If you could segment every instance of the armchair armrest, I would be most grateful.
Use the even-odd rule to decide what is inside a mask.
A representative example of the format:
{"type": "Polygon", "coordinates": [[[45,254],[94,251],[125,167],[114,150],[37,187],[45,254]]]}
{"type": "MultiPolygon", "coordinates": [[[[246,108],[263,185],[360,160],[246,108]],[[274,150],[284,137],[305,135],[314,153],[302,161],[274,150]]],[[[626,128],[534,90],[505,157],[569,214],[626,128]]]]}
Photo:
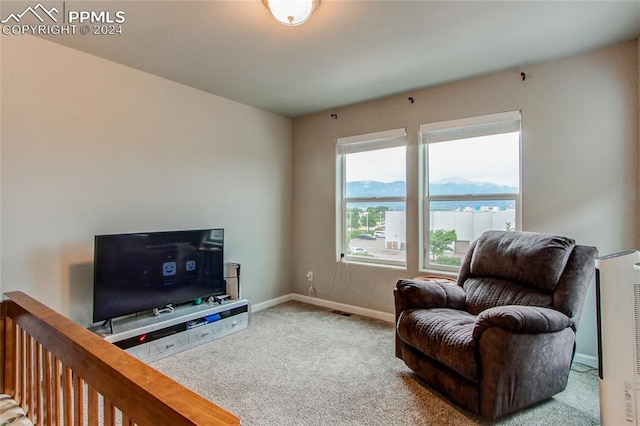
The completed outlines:
{"type": "Polygon", "coordinates": [[[420,280],[411,280],[401,279],[396,283],[396,288],[400,296],[404,302],[404,307],[408,309],[417,308],[441,308],[464,309],[465,303],[465,293],[463,289],[454,283],[447,281],[430,280],[426,281],[420,280]]]}
{"type": "Polygon", "coordinates": [[[488,309],[480,313],[475,322],[473,332],[473,340],[478,339],[485,330],[491,327],[499,327],[511,332],[521,334],[536,334],[557,332],[572,326],[572,320],[564,314],[553,309],[540,307],[513,305],[501,306],[488,309]]]}

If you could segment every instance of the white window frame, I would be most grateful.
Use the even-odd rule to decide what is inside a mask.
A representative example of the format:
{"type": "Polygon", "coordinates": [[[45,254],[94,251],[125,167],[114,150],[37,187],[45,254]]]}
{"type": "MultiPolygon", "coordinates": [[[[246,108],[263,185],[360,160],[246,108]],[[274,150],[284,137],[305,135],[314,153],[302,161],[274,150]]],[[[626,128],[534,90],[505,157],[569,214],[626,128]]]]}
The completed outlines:
{"type": "MultiPolygon", "coordinates": [[[[389,130],[340,138],[336,141],[337,174],[336,183],[336,254],[338,259],[343,258],[347,261],[379,265],[406,266],[406,254],[405,261],[395,261],[384,259],[349,255],[348,239],[345,231],[347,227],[346,220],[346,211],[348,203],[355,202],[403,202],[405,206],[405,224],[406,218],[407,196],[401,197],[346,197],[346,154],[403,146],[407,147],[407,135],[406,128],[389,130]]],[[[406,181],[406,169],[405,171],[405,183],[406,181]]]]}
{"type": "Polygon", "coordinates": [[[514,229],[522,230],[522,143],[521,114],[519,110],[424,124],[419,126],[420,148],[420,168],[422,177],[419,185],[420,213],[419,229],[420,271],[426,271],[433,270],[443,272],[458,272],[460,267],[431,263],[429,253],[430,211],[430,202],[453,201],[513,200],[515,204],[516,223],[514,229]],[[509,133],[516,131],[520,132],[519,144],[519,172],[518,193],[500,194],[433,195],[429,195],[428,144],[505,133],[509,133]]]}

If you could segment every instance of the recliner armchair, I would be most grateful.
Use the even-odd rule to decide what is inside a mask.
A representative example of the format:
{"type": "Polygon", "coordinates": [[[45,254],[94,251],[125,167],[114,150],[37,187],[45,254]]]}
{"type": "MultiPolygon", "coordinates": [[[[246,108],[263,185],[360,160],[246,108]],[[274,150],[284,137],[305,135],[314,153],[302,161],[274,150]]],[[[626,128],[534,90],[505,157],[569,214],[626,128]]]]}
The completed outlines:
{"type": "Polygon", "coordinates": [[[575,349],[575,334],[587,290],[595,275],[596,248],[577,244],[568,238],[543,234],[509,231],[487,231],[471,244],[463,260],[457,281],[437,280],[399,280],[394,291],[396,318],[396,355],[430,386],[443,393],[461,406],[486,418],[494,419],[544,400],[565,389],[575,349]]]}

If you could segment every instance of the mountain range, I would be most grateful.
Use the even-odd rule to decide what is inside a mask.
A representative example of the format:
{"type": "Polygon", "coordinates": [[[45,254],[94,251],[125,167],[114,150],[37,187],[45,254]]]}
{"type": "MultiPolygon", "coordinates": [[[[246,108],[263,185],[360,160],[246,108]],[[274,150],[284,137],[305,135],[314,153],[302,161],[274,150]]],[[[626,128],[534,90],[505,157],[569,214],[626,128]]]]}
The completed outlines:
{"type": "MultiPolygon", "coordinates": [[[[480,194],[511,194],[518,193],[518,188],[510,186],[497,184],[489,182],[478,182],[469,180],[464,178],[454,177],[431,182],[429,186],[429,191],[430,195],[457,195],[480,194]]],[[[354,181],[346,183],[346,193],[347,197],[401,197],[406,195],[406,183],[402,181],[387,182],[367,181],[354,181]]]]}

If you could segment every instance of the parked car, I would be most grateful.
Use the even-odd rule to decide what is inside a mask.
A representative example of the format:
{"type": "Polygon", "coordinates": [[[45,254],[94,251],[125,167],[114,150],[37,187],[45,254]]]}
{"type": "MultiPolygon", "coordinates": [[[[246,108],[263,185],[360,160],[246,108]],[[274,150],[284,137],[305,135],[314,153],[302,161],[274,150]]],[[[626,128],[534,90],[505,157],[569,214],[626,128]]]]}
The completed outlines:
{"type": "Polygon", "coordinates": [[[383,231],[375,231],[373,235],[377,238],[385,238],[385,232],[383,231]]]}
{"type": "Polygon", "coordinates": [[[361,234],[357,237],[360,239],[372,240],[376,240],[376,237],[370,234],[368,234],[364,233],[366,234],[361,234]]]}
{"type": "Polygon", "coordinates": [[[363,248],[359,247],[353,247],[349,249],[349,254],[355,255],[362,254],[366,254],[367,252],[367,250],[363,248]]]}

